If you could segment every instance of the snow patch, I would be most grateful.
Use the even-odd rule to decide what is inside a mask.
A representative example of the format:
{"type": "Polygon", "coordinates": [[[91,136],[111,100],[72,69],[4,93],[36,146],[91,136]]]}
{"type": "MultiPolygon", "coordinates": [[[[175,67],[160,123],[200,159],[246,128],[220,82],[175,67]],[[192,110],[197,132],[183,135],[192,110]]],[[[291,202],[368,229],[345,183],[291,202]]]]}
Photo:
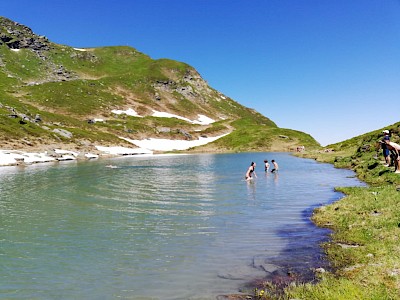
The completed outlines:
{"type": "Polygon", "coordinates": [[[123,114],[127,114],[125,115],[140,117],[135,110],[134,110],[130,108],[126,110],[112,110],[111,112],[118,115],[123,114]]]}
{"type": "Polygon", "coordinates": [[[201,137],[197,140],[180,140],[158,139],[153,138],[141,140],[134,140],[126,138],[121,138],[139,147],[155,151],[167,151],[182,150],[186,150],[190,148],[207,144],[216,140],[226,135],[228,135],[224,134],[219,136],[206,138],[201,138],[201,137]]]}
{"type": "Polygon", "coordinates": [[[193,124],[206,125],[208,125],[216,121],[204,115],[198,114],[198,116],[199,116],[197,120],[191,120],[187,118],[177,115],[168,113],[166,112],[162,112],[154,110],[152,116],[156,117],[175,118],[183,120],[193,124]]]}
{"type": "Polygon", "coordinates": [[[117,155],[129,155],[148,154],[153,154],[153,152],[148,149],[134,148],[129,148],[117,146],[113,147],[100,146],[96,146],[97,150],[104,152],[108,154],[117,155]]]}

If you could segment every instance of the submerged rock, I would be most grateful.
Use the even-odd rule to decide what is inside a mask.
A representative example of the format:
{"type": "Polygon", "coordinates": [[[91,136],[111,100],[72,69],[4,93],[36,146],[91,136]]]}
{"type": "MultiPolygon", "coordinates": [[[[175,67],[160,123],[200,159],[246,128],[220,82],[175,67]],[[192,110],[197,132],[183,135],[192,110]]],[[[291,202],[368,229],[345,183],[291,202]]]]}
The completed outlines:
{"type": "Polygon", "coordinates": [[[260,270],[256,270],[254,267],[250,266],[239,266],[241,267],[236,267],[226,270],[224,270],[218,273],[218,277],[231,280],[245,280],[254,279],[265,276],[266,274],[264,271],[260,270]]]}
{"type": "Polygon", "coordinates": [[[263,256],[257,256],[253,258],[253,266],[258,269],[260,269],[268,273],[271,273],[279,269],[280,268],[276,265],[269,262],[267,257],[263,256]]]}

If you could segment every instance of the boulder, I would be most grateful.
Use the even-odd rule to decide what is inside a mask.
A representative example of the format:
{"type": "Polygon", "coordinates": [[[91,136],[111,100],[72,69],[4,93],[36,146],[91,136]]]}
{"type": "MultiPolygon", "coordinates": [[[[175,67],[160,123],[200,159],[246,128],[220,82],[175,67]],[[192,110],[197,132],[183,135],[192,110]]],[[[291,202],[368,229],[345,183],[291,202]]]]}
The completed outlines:
{"type": "Polygon", "coordinates": [[[168,127],[157,127],[156,129],[158,133],[170,133],[171,129],[168,127]]]}
{"type": "Polygon", "coordinates": [[[72,138],[73,134],[70,132],[64,129],[61,129],[57,128],[53,130],[53,132],[61,136],[69,139],[72,138]]]}

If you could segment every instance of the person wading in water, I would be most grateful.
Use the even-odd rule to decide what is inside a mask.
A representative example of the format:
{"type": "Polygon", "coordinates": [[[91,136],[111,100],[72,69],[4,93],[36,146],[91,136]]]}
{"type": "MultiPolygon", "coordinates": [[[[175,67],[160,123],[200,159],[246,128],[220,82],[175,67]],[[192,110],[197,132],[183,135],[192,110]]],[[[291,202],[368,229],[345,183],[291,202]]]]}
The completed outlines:
{"type": "Polygon", "coordinates": [[[256,163],[255,162],[251,162],[251,164],[246,173],[245,178],[246,180],[250,180],[252,179],[252,175],[253,173],[256,178],[257,176],[255,172],[256,163]]]}

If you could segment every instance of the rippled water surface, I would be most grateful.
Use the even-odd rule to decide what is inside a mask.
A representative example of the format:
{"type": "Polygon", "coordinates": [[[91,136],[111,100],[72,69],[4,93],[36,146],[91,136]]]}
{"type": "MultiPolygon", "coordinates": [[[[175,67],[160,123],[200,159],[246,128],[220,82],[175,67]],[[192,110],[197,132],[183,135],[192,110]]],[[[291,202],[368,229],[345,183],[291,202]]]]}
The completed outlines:
{"type": "Polygon", "coordinates": [[[310,208],[339,199],[342,195],[333,191],[334,186],[360,185],[351,171],[335,169],[330,165],[279,153],[246,153],[240,154],[160,156],[148,157],[128,157],[87,162],[29,166],[25,168],[9,167],[0,168],[0,299],[214,299],[217,295],[237,292],[240,287],[251,279],[264,277],[265,271],[254,267],[254,258],[280,256],[293,237],[314,241],[312,236],[326,234],[323,230],[314,228],[306,216],[310,208]],[[262,165],[264,159],[277,159],[281,169],[279,174],[265,174],[262,165]],[[250,183],[244,181],[244,175],[251,161],[257,162],[257,179],[250,183]],[[304,232],[309,230],[313,233],[309,236],[304,232]],[[109,168],[110,163],[118,168],[109,168]]]}

